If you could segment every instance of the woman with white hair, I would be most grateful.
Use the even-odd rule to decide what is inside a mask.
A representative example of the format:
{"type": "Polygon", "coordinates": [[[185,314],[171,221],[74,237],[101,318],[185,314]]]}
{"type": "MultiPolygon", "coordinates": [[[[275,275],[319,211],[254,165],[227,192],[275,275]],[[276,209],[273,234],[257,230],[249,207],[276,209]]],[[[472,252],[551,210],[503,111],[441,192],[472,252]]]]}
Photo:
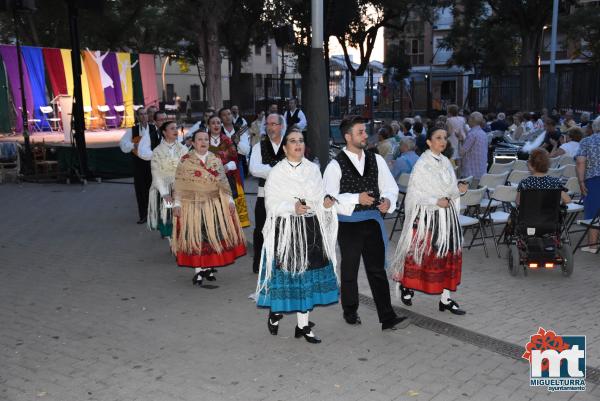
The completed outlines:
{"type": "MultiPolygon", "coordinates": [[[[592,219],[597,215],[600,209],[600,117],[597,117],[592,124],[593,134],[581,141],[578,153],[576,158],[577,174],[582,194],[585,196],[584,201],[584,211],[585,219],[592,219]]],[[[589,229],[588,246],[582,248],[582,251],[594,253],[598,253],[598,244],[599,230],[595,229],[589,229]]]]}
{"type": "Polygon", "coordinates": [[[466,136],[466,132],[465,128],[466,122],[464,117],[459,115],[459,109],[457,105],[453,104],[448,106],[447,111],[448,116],[446,122],[447,127],[448,131],[448,140],[451,145],[453,150],[453,154],[451,158],[454,162],[461,158],[459,144],[464,141],[466,136]]]}
{"type": "Polygon", "coordinates": [[[479,112],[474,112],[469,115],[468,122],[470,129],[463,144],[460,149],[462,173],[463,176],[473,176],[472,186],[476,187],[481,177],[486,173],[487,169],[488,142],[487,135],[483,130],[482,125],[486,123],[483,115],[479,112]]]}
{"type": "Polygon", "coordinates": [[[414,138],[410,137],[402,137],[399,144],[400,156],[393,161],[391,170],[393,177],[397,180],[399,176],[403,173],[410,174],[419,158],[415,151],[416,142],[414,138]]]}

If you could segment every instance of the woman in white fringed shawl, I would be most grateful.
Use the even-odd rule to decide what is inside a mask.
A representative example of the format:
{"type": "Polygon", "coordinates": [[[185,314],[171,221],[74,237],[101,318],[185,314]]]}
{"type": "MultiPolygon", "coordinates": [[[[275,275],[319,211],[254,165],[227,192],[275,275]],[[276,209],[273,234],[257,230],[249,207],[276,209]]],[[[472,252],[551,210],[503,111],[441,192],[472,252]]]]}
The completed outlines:
{"type": "Polygon", "coordinates": [[[170,238],[172,234],[172,217],[171,208],[173,204],[172,193],[176,170],[180,160],[184,155],[188,153],[188,149],[178,141],[177,124],[173,121],[165,121],[159,128],[163,140],[152,152],[151,166],[152,176],[152,184],[149,194],[148,221],[147,220],[148,227],[152,230],[158,229],[163,238],[170,238]]]}
{"type": "Polygon", "coordinates": [[[448,310],[454,314],[461,315],[466,313],[450,296],[450,291],[455,291],[461,280],[462,258],[462,233],[459,222],[460,195],[467,191],[467,185],[458,183],[452,164],[448,158],[442,154],[448,143],[447,131],[442,128],[434,128],[427,133],[426,142],[429,149],[425,151],[415,165],[409,181],[405,202],[405,220],[401,236],[399,240],[393,262],[394,275],[393,279],[398,282],[398,286],[401,292],[401,299],[405,305],[411,306],[415,290],[430,294],[440,294],[439,311],[448,310]]]}
{"type": "Polygon", "coordinates": [[[335,251],[338,222],[334,206],[335,200],[325,194],[321,174],[318,166],[303,157],[305,149],[303,134],[293,127],[283,139],[282,145],[287,157],[273,167],[265,184],[265,203],[267,215],[263,231],[264,239],[256,297],[258,306],[269,308],[268,329],[272,335],[277,335],[280,321],[283,317],[283,313],[297,313],[297,323],[295,330],[295,338],[303,337],[310,343],[318,343],[322,341],[312,333],[313,323],[309,322],[308,313],[316,306],[337,303],[339,294],[337,277],[335,271],[336,260],[335,251]]]}

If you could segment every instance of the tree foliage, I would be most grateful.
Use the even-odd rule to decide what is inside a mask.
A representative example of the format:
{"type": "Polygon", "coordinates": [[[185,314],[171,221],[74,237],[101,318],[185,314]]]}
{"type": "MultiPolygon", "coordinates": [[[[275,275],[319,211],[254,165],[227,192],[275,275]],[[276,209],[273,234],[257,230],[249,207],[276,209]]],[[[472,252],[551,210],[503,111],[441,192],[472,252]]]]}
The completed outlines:
{"type": "Polygon", "coordinates": [[[600,65],[600,7],[583,7],[575,10],[575,12],[567,17],[562,21],[561,30],[567,33],[566,37],[568,42],[573,45],[574,57],[582,57],[597,65],[600,65]]]}

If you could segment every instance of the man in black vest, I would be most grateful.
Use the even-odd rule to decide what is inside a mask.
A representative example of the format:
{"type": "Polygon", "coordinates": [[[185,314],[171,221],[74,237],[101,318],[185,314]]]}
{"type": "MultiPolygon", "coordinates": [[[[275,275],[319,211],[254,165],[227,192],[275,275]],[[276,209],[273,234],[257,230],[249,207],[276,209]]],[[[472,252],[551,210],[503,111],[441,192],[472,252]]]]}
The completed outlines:
{"type": "Polygon", "coordinates": [[[134,185],[138,207],[139,219],[136,224],[146,224],[150,186],[152,182],[150,162],[139,157],[139,145],[142,139],[146,136],[151,140],[151,145],[158,146],[160,139],[156,127],[152,124],[148,124],[148,116],[146,108],[141,108],[137,110],[138,124],[127,130],[120,141],[120,147],[123,153],[132,153],[134,185]]]}
{"type": "Polygon", "coordinates": [[[307,125],[307,121],[305,116],[303,112],[297,107],[297,103],[296,99],[290,99],[288,103],[288,109],[285,113],[284,117],[286,121],[287,127],[295,126],[301,130],[305,129],[307,125]]]}
{"type": "Polygon", "coordinates": [[[347,117],[341,123],[340,130],[346,140],[346,146],[328,165],[324,174],[324,182],[326,193],[338,201],[337,210],[339,221],[338,240],[341,252],[341,300],[345,321],[352,325],[360,324],[361,320],[357,313],[359,303],[357,277],[361,256],[375,303],[382,330],[401,328],[408,326],[408,318],[397,316],[392,307],[388,279],[385,269],[386,243],[387,236],[383,223],[382,214],[394,212],[398,194],[398,187],[384,159],[370,151],[366,151],[368,137],[364,121],[359,117],[347,117]]]}
{"type": "Polygon", "coordinates": [[[253,246],[254,250],[253,269],[254,273],[258,273],[262,247],[264,239],[262,233],[266,218],[266,213],[264,199],[264,186],[270,171],[277,163],[285,158],[285,154],[281,146],[283,118],[280,114],[268,114],[266,121],[267,136],[263,137],[252,149],[249,169],[251,174],[259,179],[256,204],[255,207],[255,226],[253,236],[253,246]]]}

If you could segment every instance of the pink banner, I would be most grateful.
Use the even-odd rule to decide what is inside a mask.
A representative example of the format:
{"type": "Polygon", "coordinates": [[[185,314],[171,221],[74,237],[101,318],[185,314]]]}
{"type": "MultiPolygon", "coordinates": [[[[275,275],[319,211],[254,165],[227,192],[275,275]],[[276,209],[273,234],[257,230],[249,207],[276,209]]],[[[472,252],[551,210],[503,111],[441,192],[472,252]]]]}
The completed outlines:
{"type": "Polygon", "coordinates": [[[158,97],[156,74],[154,55],[150,54],[139,54],[139,63],[141,74],[145,106],[152,105],[158,105],[159,100],[158,97]]]}

